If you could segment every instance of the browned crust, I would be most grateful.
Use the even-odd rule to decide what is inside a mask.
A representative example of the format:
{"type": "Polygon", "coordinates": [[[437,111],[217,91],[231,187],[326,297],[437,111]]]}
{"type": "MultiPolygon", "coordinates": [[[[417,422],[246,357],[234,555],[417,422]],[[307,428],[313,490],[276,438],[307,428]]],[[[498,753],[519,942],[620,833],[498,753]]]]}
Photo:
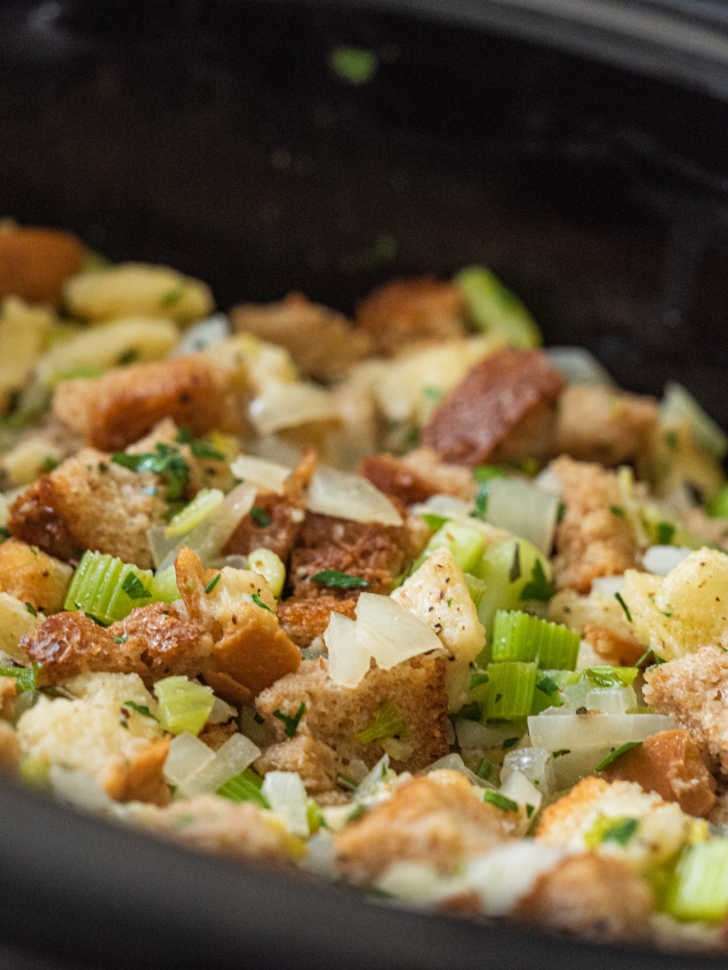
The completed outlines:
{"type": "Polygon", "coordinates": [[[342,613],[351,618],[355,616],[356,598],[338,598],[334,596],[322,595],[315,597],[292,597],[279,603],[278,614],[281,625],[295,643],[303,647],[309,646],[316,637],[322,636],[329,622],[332,611],[342,613]]]}
{"type": "Polygon", "coordinates": [[[422,443],[434,449],[445,461],[472,466],[486,461],[511,432],[516,433],[521,423],[540,407],[556,400],[565,384],[542,351],[505,349],[486,357],[472,368],[458,386],[445,397],[421,436],[422,443]]]}
{"type": "Polygon", "coordinates": [[[138,801],[164,806],[170,802],[170,792],[163,773],[164,764],[169,753],[170,737],[164,737],[146,746],[130,760],[126,758],[115,758],[104,776],[104,787],[109,797],[119,802],[138,801]]]}
{"type": "Polygon", "coordinates": [[[65,280],[80,270],[84,259],[84,247],[76,237],[69,233],[53,229],[7,225],[0,227],[0,298],[10,295],[16,295],[31,303],[45,303],[57,306],[61,301],[62,287],[65,280]]]}

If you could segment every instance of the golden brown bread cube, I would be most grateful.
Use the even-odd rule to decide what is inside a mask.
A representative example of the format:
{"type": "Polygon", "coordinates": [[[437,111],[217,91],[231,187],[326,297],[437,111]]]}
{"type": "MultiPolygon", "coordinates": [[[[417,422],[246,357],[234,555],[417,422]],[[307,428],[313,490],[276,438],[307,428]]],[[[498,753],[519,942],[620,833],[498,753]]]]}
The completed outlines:
{"type": "Polygon", "coordinates": [[[651,450],[651,444],[658,417],[657,403],[653,398],[621,392],[602,386],[573,385],[564,389],[559,402],[555,430],[555,454],[565,453],[579,460],[598,462],[603,465],[614,466],[624,462],[637,460],[643,463],[651,450]]]}
{"type": "Polygon", "coordinates": [[[20,227],[10,224],[0,225],[0,298],[10,295],[16,295],[32,303],[46,303],[55,306],[60,302],[63,283],[69,277],[80,270],[85,256],[84,247],[76,237],[69,233],[52,229],[33,227],[20,227]]]}
{"type": "Polygon", "coordinates": [[[35,547],[14,539],[9,539],[0,545],[0,591],[7,593],[45,613],[53,613],[62,609],[65,597],[72,575],[72,569],[65,563],[47,554],[35,547]]]}

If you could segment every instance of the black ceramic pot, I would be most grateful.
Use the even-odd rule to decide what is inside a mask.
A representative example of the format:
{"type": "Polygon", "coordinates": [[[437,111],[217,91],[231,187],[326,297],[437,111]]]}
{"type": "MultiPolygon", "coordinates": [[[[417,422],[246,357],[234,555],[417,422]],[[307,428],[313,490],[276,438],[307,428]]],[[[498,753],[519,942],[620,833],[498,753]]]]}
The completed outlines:
{"type": "MultiPolygon", "coordinates": [[[[513,2],[269,3],[226,0],[112,4],[47,0],[0,6],[0,212],[26,222],[69,227],[108,256],[168,262],[211,283],[223,308],[238,299],[266,300],[296,288],[345,311],[376,282],[407,273],[448,273],[466,263],[487,262],[524,297],[551,342],[586,344],[632,390],[658,391],[670,375],[682,380],[716,416],[728,423],[725,371],[728,364],[728,51],[721,3],[513,2]],[[354,85],[331,69],[332,52],[351,44],[374,52],[378,68],[367,84],[354,85]]],[[[252,968],[413,970],[539,968],[703,967],[706,959],[628,952],[550,938],[533,931],[423,917],[373,905],[344,890],[197,856],[73,813],[3,782],[0,792],[0,928],[6,966],[252,968]]]]}

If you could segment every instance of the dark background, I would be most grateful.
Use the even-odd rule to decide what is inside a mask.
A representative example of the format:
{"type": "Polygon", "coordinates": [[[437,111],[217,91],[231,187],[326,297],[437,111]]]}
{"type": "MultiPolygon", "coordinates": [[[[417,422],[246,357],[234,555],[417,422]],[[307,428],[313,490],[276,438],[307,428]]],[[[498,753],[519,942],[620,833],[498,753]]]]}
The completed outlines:
{"type": "MultiPolygon", "coordinates": [[[[69,227],[110,258],[164,261],[210,281],[223,308],[238,299],[271,300],[294,288],[347,311],[372,286],[388,277],[427,271],[445,275],[467,263],[487,261],[526,299],[552,342],[587,344],[621,381],[634,389],[659,391],[667,376],[678,376],[728,425],[724,372],[728,357],[728,115],[720,69],[703,60],[593,34],[583,50],[599,49],[599,61],[563,50],[571,26],[542,19],[525,30],[531,41],[465,26],[477,14],[494,24],[503,11],[496,3],[441,5],[436,22],[348,4],[153,2],[125,3],[40,2],[0,4],[0,212],[28,222],[69,227]],[[332,48],[354,44],[376,51],[380,67],[372,83],[355,89],[327,66],[332,48]]],[[[577,961],[581,968],[704,966],[703,959],[634,954],[547,939],[537,933],[398,914],[325,886],[295,884],[274,874],[195,857],[76,816],[3,783],[0,789],[0,938],[15,949],[0,950],[0,965],[36,970],[52,955],[66,967],[212,967],[389,969],[560,968],[577,961]]]]}

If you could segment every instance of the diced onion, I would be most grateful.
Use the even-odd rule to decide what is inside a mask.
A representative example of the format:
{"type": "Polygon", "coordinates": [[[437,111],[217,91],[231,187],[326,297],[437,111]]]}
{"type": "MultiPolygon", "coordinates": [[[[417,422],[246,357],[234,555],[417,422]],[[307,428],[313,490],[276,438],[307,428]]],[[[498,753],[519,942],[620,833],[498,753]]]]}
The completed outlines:
{"type": "Polygon", "coordinates": [[[208,724],[215,724],[224,723],[234,717],[238,716],[237,709],[218,697],[215,697],[212,710],[207,721],[208,724]]]}
{"type": "Polygon", "coordinates": [[[307,797],[305,788],[299,774],[294,772],[272,771],[267,773],[264,779],[261,791],[275,813],[284,821],[288,829],[292,834],[303,837],[308,836],[309,832],[307,813],[307,797]]]}
{"type": "Polygon", "coordinates": [[[377,889],[395,898],[413,903],[432,903],[452,891],[451,880],[439,873],[433,866],[426,863],[413,861],[394,862],[385,870],[376,883],[377,889]]]}
{"type": "Polygon", "coordinates": [[[328,625],[323,635],[324,642],[328,650],[329,660],[329,676],[338,685],[352,688],[358,685],[368,670],[371,658],[364,646],[357,641],[355,621],[339,613],[332,611],[328,625]]]}
{"type": "Polygon", "coordinates": [[[554,763],[552,753],[542,748],[528,747],[514,749],[507,752],[504,758],[501,773],[501,780],[504,785],[513,772],[521,773],[532,783],[538,786],[538,791],[545,795],[550,794],[554,789],[554,763]]]}
{"type": "Polygon", "coordinates": [[[230,465],[233,474],[242,481],[256,486],[261,490],[281,493],[286,479],[290,474],[290,468],[275,462],[249,455],[240,455],[230,465]]]}
{"type": "Polygon", "coordinates": [[[501,784],[500,793],[504,796],[527,808],[532,807],[526,818],[527,825],[531,816],[540,809],[543,796],[540,791],[523,772],[514,769],[510,771],[507,777],[501,784]]]}
{"type": "MultiPolygon", "coordinates": [[[[208,565],[221,551],[239,523],[252,507],[256,494],[255,486],[247,484],[241,484],[228,493],[222,503],[197,526],[179,540],[175,546],[167,552],[163,560],[157,564],[160,571],[175,563],[178,550],[183,545],[187,545],[198,554],[204,566],[208,565]]],[[[153,556],[155,551],[152,545],[153,556]]]]}
{"type": "Polygon", "coordinates": [[[559,504],[558,497],[534,484],[517,478],[494,478],[488,484],[486,517],[489,523],[514,534],[531,542],[545,555],[549,555],[553,541],[559,504]]]}
{"type": "Polygon", "coordinates": [[[301,864],[303,869],[319,876],[333,879],[338,877],[338,871],[336,865],[336,856],[334,846],[334,839],[330,830],[322,828],[307,841],[307,852],[301,864]]]}
{"type": "Polygon", "coordinates": [[[307,498],[307,507],[313,512],[359,522],[377,522],[385,525],[396,526],[402,525],[402,518],[390,500],[370,482],[358,475],[347,473],[328,467],[321,467],[314,474],[309,486],[307,498]]]}
{"type": "Polygon", "coordinates": [[[499,746],[507,739],[519,733],[512,723],[486,725],[479,722],[464,718],[458,718],[455,723],[455,727],[458,743],[462,749],[470,749],[485,750],[499,746]]]}
{"type": "Polygon", "coordinates": [[[618,575],[598,577],[592,580],[592,590],[608,598],[612,597],[617,593],[621,592],[624,582],[624,575],[618,575]]]}
{"type": "Polygon", "coordinates": [[[248,768],[261,754],[260,749],[245,735],[236,732],[218,750],[213,757],[191,776],[178,782],[180,793],[187,797],[215,792],[228,780],[248,768]]]}
{"type": "Polygon", "coordinates": [[[389,756],[385,753],[365,776],[359,784],[354,794],[355,799],[360,800],[368,797],[376,793],[381,786],[383,784],[395,777],[394,772],[390,772],[389,765],[389,756]]]}
{"type": "Polygon", "coordinates": [[[613,380],[607,371],[595,357],[585,348],[570,346],[558,346],[549,348],[545,351],[554,367],[559,370],[568,383],[574,384],[607,385],[614,385],[613,380]]]}
{"type": "Polygon", "coordinates": [[[482,788],[491,788],[495,787],[487,781],[476,774],[467,767],[461,755],[454,753],[442,757],[429,765],[424,770],[425,774],[435,771],[444,770],[455,771],[465,776],[472,785],[482,788]]]}
{"type": "Polygon", "coordinates": [[[209,346],[225,340],[229,335],[230,329],[227,317],[221,313],[217,313],[198,322],[188,329],[183,338],[170,355],[174,357],[197,353],[204,350],[209,346]]]}
{"type": "Polygon", "coordinates": [[[268,434],[284,429],[315,421],[329,421],[337,417],[335,399],[331,393],[313,385],[302,382],[283,383],[276,381],[267,382],[264,392],[252,400],[249,409],[250,418],[259,434],[268,434]]]}
{"type": "Polygon", "coordinates": [[[563,848],[532,840],[521,840],[507,843],[495,848],[486,854],[474,857],[466,862],[463,880],[466,889],[474,890],[480,897],[482,911],[489,916],[500,916],[509,913],[531,889],[540,875],[552,869],[566,854],[563,848]]]}
{"type": "Polygon", "coordinates": [[[554,791],[560,791],[571,787],[583,777],[593,774],[596,768],[612,750],[613,745],[603,744],[599,746],[573,750],[561,749],[562,753],[554,759],[554,791]]]}
{"type": "Polygon", "coordinates": [[[442,494],[437,494],[430,497],[424,502],[415,504],[411,507],[413,512],[419,515],[437,515],[445,519],[452,519],[469,518],[472,510],[472,503],[467,502],[450,495],[442,494]]]}
{"type": "Polygon", "coordinates": [[[409,611],[387,596],[368,593],[362,593],[358,599],[356,611],[357,620],[356,629],[357,640],[367,651],[381,669],[389,669],[410,658],[442,647],[442,643],[433,631],[409,611]]]}
{"type": "Polygon", "coordinates": [[[171,741],[168,755],[164,765],[164,777],[170,784],[178,786],[212,761],[215,754],[206,744],[190,733],[184,733],[176,736],[171,741]]]}
{"type": "Polygon", "coordinates": [[[665,545],[656,545],[648,548],[643,557],[643,566],[646,571],[655,575],[665,576],[688,556],[693,551],[689,548],[665,545]]]}
{"type": "Polygon", "coordinates": [[[586,693],[585,704],[588,710],[595,710],[613,714],[621,714],[636,710],[638,705],[636,693],[631,686],[617,687],[593,688],[586,693]]]}
{"type": "Polygon", "coordinates": [[[113,803],[97,778],[83,770],[70,769],[57,765],[51,765],[48,776],[51,788],[56,797],[76,807],[89,812],[98,812],[112,809],[113,803]]]}
{"type": "Polygon", "coordinates": [[[555,708],[546,713],[529,717],[528,725],[532,743],[549,751],[574,750],[605,745],[616,747],[631,741],[641,741],[658,732],[673,729],[675,725],[672,717],[656,714],[621,714],[591,713],[583,715],[568,712],[560,713],[564,708],[555,708]]]}

